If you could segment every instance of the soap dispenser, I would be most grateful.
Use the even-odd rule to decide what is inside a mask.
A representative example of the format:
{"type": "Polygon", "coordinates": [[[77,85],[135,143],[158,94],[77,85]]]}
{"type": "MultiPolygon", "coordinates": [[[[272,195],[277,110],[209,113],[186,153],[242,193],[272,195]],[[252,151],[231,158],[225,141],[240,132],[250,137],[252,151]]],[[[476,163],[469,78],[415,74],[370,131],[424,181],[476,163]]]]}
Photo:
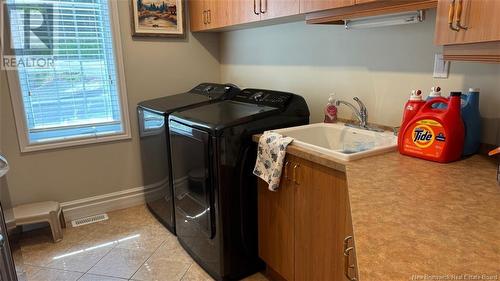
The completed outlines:
{"type": "Polygon", "coordinates": [[[325,105],[324,115],[325,113],[324,122],[327,123],[336,123],[337,121],[337,112],[338,112],[335,102],[334,94],[331,94],[328,100],[328,102],[326,106],[325,105]]]}

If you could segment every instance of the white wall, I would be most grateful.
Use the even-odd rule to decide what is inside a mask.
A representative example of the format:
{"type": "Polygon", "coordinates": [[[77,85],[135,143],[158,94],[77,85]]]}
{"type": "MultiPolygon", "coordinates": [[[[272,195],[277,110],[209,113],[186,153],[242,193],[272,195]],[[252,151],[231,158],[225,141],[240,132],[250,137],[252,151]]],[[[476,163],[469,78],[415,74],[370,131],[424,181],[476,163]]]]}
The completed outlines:
{"type": "Polygon", "coordinates": [[[14,204],[43,200],[69,201],[141,186],[142,179],[137,127],[136,104],[140,101],[184,91],[203,81],[219,81],[220,77],[218,56],[218,35],[208,34],[189,35],[186,39],[132,39],[129,9],[130,1],[120,0],[119,5],[120,23],[131,125],[132,125],[132,140],[20,154],[10,98],[4,71],[0,72],[1,98],[0,116],[1,120],[3,151],[8,158],[12,167],[7,179],[14,204]]]}
{"type": "MultiPolygon", "coordinates": [[[[305,97],[311,109],[312,122],[323,121],[323,110],[330,92],[335,92],[340,99],[349,100],[358,95],[367,104],[370,122],[397,127],[401,119],[403,105],[412,89],[422,89],[426,94],[434,84],[441,86],[444,93],[475,87],[481,88],[481,112],[485,118],[500,118],[500,64],[452,63],[450,77],[446,79],[432,79],[434,53],[441,52],[441,48],[433,45],[435,12],[431,11],[428,15],[426,22],[420,24],[347,31],[341,26],[319,25],[310,25],[300,22],[227,32],[223,34],[221,42],[221,75],[223,82],[231,82],[244,87],[260,87],[294,92],[305,97]]],[[[496,142],[497,122],[490,121],[488,125],[490,136],[484,136],[485,141],[496,142]]],[[[339,112],[341,117],[349,118],[351,114],[348,108],[342,107],[339,112]]]]}

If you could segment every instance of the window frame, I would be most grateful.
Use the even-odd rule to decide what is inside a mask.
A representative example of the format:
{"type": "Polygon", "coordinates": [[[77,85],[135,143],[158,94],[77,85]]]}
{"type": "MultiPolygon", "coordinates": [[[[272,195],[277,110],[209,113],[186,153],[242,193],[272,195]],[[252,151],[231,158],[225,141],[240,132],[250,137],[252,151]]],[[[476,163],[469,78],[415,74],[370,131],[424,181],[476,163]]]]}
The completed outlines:
{"type": "MultiPolygon", "coordinates": [[[[23,102],[18,71],[14,70],[10,70],[6,71],[16,127],[21,152],[28,152],[69,147],[131,139],[132,138],[130,124],[127,89],[126,88],[124,67],[123,60],[123,52],[120,32],[120,28],[118,6],[118,1],[114,0],[107,0],[109,7],[109,14],[112,33],[113,44],[113,48],[115,59],[116,76],[120,102],[121,120],[124,131],[122,133],[99,136],[93,136],[77,137],[66,140],[58,140],[36,143],[30,143],[29,138],[29,130],[27,124],[27,120],[23,102]]],[[[5,27],[10,28],[8,22],[5,27]]]]}

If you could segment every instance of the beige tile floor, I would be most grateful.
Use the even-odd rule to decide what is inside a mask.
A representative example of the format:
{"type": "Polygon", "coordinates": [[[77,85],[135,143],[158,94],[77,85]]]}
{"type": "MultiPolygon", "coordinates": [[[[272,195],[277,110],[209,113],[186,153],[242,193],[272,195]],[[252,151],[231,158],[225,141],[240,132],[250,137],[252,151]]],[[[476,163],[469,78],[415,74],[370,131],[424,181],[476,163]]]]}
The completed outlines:
{"type": "MultiPolygon", "coordinates": [[[[175,237],[153,218],[145,206],[139,206],[131,208],[108,213],[110,220],[73,228],[69,226],[64,231],[64,240],[58,243],[52,243],[49,228],[23,233],[17,242],[14,242],[13,251],[19,281],[121,281],[126,280],[149,281],[157,280],[162,281],[183,281],[212,280],[209,275],[200,268],[182,248],[175,237]]],[[[268,281],[261,273],[246,278],[247,281],[268,281]]]]}

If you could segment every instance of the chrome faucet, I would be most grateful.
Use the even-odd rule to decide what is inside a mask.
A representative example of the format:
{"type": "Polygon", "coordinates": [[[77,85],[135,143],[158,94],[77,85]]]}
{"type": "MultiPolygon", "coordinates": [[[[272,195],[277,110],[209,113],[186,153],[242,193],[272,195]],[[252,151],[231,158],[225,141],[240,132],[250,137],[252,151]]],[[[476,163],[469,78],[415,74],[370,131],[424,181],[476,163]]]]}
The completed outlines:
{"type": "Polygon", "coordinates": [[[359,124],[358,125],[352,124],[345,124],[346,126],[358,128],[373,131],[379,132],[383,132],[383,130],[381,129],[368,126],[368,114],[367,109],[363,102],[357,97],[354,97],[353,100],[356,101],[359,107],[359,110],[352,104],[349,102],[341,100],[336,100],[336,104],[338,107],[341,103],[351,108],[355,115],[358,120],[359,124]]]}

